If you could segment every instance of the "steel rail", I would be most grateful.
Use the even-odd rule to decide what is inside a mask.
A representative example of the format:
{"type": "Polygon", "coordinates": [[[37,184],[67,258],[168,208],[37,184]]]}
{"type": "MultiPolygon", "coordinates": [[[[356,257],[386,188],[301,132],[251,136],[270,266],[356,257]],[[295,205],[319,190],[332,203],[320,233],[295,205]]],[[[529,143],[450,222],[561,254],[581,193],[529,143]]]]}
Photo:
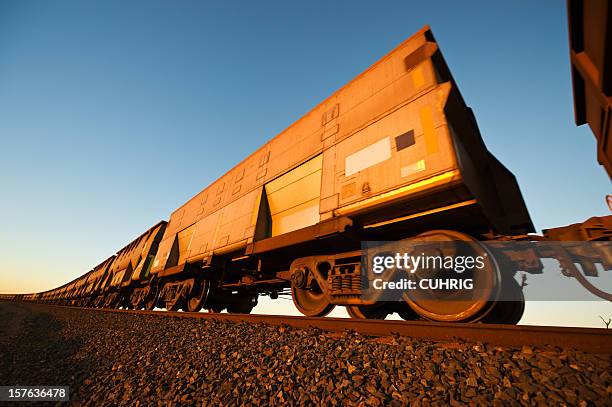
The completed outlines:
{"type": "Polygon", "coordinates": [[[600,328],[586,328],[468,323],[447,323],[420,321],[402,321],[364,320],[344,318],[283,316],[279,315],[245,314],[157,311],[93,308],[53,305],[51,306],[90,311],[95,311],[164,317],[193,318],[234,322],[261,323],[278,326],[284,325],[304,329],[316,328],[330,332],[354,331],[363,335],[382,337],[396,335],[413,338],[443,342],[463,341],[472,342],[480,342],[513,347],[532,346],[550,346],[573,349],[591,353],[612,354],[612,330],[600,328]]]}

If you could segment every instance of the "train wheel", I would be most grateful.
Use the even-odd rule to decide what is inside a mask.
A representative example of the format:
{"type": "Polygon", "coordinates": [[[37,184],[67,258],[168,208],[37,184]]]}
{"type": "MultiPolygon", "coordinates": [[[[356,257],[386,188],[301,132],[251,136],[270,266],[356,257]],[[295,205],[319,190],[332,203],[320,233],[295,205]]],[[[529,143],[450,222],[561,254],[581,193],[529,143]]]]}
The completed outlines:
{"type": "Polygon", "coordinates": [[[165,305],[166,310],[171,311],[179,311],[182,309],[183,305],[183,301],[180,299],[174,299],[171,301],[166,302],[166,307],[165,305]]]}
{"type": "Polygon", "coordinates": [[[135,309],[135,308],[131,301],[129,297],[123,299],[123,304],[122,304],[124,309],[131,310],[135,309]]]}
{"type": "Polygon", "coordinates": [[[411,321],[420,319],[420,317],[407,303],[403,302],[398,302],[396,305],[395,311],[403,320],[407,321],[411,321]]]}
{"type": "Polygon", "coordinates": [[[101,308],[110,308],[111,301],[110,294],[103,297],[101,308]]]}
{"type": "MultiPolygon", "coordinates": [[[[469,236],[455,231],[437,230],[418,235],[414,240],[420,242],[465,242],[464,244],[453,246],[441,246],[437,254],[446,250],[450,253],[440,253],[444,256],[450,255],[452,256],[468,254],[474,256],[483,256],[484,267],[479,270],[463,271],[462,278],[472,278],[475,290],[435,290],[431,289],[421,290],[408,290],[404,295],[405,300],[414,311],[422,317],[429,320],[447,322],[472,322],[479,321],[491,311],[495,304],[500,291],[500,285],[501,277],[499,268],[492,254],[476,240],[469,236]]],[[[455,271],[440,269],[426,270],[428,278],[436,278],[457,277],[455,271]]],[[[419,270],[415,274],[419,274],[419,270]]]]}
{"type": "Polygon", "coordinates": [[[116,309],[120,309],[122,306],[122,300],[119,294],[114,294],[113,297],[111,305],[111,308],[116,309]]]}
{"type": "Polygon", "coordinates": [[[346,307],[347,312],[351,318],[356,319],[378,319],[383,320],[389,315],[389,311],[385,307],[384,305],[350,305],[346,307]]]}
{"type": "Polygon", "coordinates": [[[257,305],[257,301],[251,296],[247,296],[235,301],[227,306],[227,312],[230,312],[234,314],[250,314],[253,309],[257,305]]]}
{"type": "Polygon", "coordinates": [[[156,307],[157,303],[158,290],[156,286],[148,286],[144,295],[144,309],[149,311],[152,310],[156,307]]]}
{"type": "Polygon", "coordinates": [[[189,312],[198,312],[202,309],[205,302],[208,296],[210,289],[210,284],[209,280],[196,280],[194,285],[186,301],[186,307],[189,312]]]}
{"type": "Polygon", "coordinates": [[[130,304],[133,310],[139,310],[143,308],[143,302],[137,292],[133,292],[129,299],[130,304]]]}
{"type": "Polygon", "coordinates": [[[147,310],[154,310],[154,309],[156,305],[156,301],[154,297],[153,299],[146,301],[144,305],[144,309],[147,310]]]}
{"type": "Polygon", "coordinates": [[[525,301],[523,291],[517,282],[513,279],[510,278],[503,281],[501,298],[495,305],[489,314],[488,314],[483,318],[482,322],[491,323],[515,325],[521,320],[525,309],[525,301]]]}
{"type": "Polygon", "coordinates": [[[327,297],[318,284],[314,276],[310,275],[312,273],[308,268],[303,268],[295,271],[292,277],[291,289],[293,302],[297,309],[303,314],[310,317],[319,317],[324,316],[331,312],[335,306],[329,303],[327,297]]]}
{"type": "Polygon", "coordinates": [[[123,300],[119,294],[115,294],[114,301],[112,307],[112,308],[117,309],[124,308],[123,300]]]}
{"type": "Polygon", "coordinates": [[[178,290],[178,291],[174,293],[174,297],[171,300],[165,301],[165,306],[166,310],[171,311],[179,311],[182,309],[186,308],[185,301],[186,303],[182,290],[178,290]]]}

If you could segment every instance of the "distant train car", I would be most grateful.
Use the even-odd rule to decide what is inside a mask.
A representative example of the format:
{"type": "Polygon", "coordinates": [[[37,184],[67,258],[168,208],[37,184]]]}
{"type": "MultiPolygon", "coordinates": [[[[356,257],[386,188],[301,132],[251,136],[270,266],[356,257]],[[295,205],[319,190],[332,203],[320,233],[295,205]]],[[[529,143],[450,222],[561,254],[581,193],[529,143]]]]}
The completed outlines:
{"type": "Polygon", "coordinates": [[[160,221],[119,251],[108,265],[108,270],[106,277],[101,286],[101,291],[104,296],[103,303],[105,307],[122,307],[137,308],[143,306],[143,302],[147,300],[150,289],[148,283],[151,276],[150,271],[156,253],[167,224],[165,221],[160,221]]]}
{"type": "Polygon", "coordinates": [[[71,293],[71,297],[69,303],[72,305],[77,306],[81,305],[79,299],[80,301],[80,294],[85,285],[85,282],[90,272],[89,272],[84,275],[78,278],[74,281],[73,286],[71,293]]]}
{"type": "Polygon", "coordinates": [[[86,306],[100,306],[103,301],[99,298],[98,298],[100,286],[107,274],[108,270],[116,255],[113,255],[94,267],[86,284],[86,286],[83,292],[84,304],[86,306]]]}

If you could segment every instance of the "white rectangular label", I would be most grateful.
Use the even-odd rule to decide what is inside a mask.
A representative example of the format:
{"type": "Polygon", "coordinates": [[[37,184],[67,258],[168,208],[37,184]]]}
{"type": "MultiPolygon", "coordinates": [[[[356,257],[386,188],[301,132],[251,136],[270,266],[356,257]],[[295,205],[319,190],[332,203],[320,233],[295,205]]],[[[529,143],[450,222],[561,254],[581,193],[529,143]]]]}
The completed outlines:
{"type": "Polygon", "coordinates": [[[425,171],[425,162],[424,160],[420,160],[407,166],[402,167],[401,170],[401,177],[405,177],[421,171],[425,171]]]}
{"type": "Polygon", "coordinates": [[[390,138],[387,137],[346,157],[345,162],[345,176],[349,176],[391,158],[391,145],[390,138]]]}

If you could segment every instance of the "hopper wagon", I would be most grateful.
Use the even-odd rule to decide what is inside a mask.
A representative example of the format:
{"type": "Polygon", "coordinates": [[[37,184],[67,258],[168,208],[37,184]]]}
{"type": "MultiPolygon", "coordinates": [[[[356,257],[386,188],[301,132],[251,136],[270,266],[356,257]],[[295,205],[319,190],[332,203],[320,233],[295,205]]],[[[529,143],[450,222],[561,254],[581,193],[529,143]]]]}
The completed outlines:
{"type": "MultiPolygon", "coordinates": [[[[380,315],[395,310],[361,303],[359,293],[347,294],[346,284],[333,284],[337,268],[350,269],[348,286],[359,284],[360,273],[353,257],[362,240],[407,238],[442,229],[451,231],[438,233],[444,239],[449,236],[467,240],[481,239],[486,236],[527,234],[534,229],[515,178],[486,148],[472,112],[463,99],[430,29],[425,27],[256,151],[171,214],[151,270],[159,307],[196,311],[203,307],[218,311],[249,312],[262,292],[274,297],[289,286],[296,307],[307,316],[323,316],[336,305],[344,305],[355,317],[380,315]]],[[[439,315],[441,320],[466,320],[476,316],[457,309],[450,315],[439,315]]]]}
{"type": "Polygon", "coordinates": [[[106,307],[128,306],[133,300],[138,305],[146,296],[151,287],[148,283],[151,276],[151,267],[160,241],[166,226],[166,221],[160,221],[115,254],[117,255],[100,266],[100,271],[105,270],[105,278],[100,287],[101,291],[99,301],[106,307]]]}

